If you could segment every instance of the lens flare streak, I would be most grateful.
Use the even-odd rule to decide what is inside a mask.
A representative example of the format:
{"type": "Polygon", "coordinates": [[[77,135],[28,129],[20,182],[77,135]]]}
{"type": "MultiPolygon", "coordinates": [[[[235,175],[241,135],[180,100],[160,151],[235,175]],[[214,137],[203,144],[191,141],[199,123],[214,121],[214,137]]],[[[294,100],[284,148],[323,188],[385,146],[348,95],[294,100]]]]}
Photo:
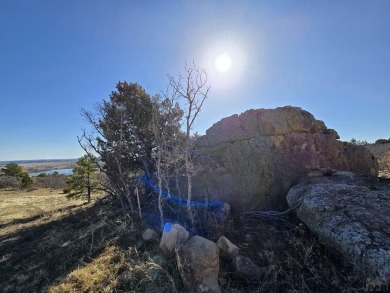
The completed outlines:
{"type": "MultiPolygon", "coordinates": [[[[177,196],[173,195],[162,190],[162,195],[165,200],[170,201],[176,204],[183,205],[187,205],[188,202],[187,199],[181,198],[177,196]]],[[[222,207],[222,202],[217,200],[213,200],[213,201],[204,202],[198,201],[190,201],[190,206],[197,207],[206,207],[204,206],[213,207],[222,207]]],[[[146,175],[144,175],[139,178],[146,184],[146,185],[153,189],[156,193],[160,192],[159,188],[155,185],[153,183],[146,175]]]]}

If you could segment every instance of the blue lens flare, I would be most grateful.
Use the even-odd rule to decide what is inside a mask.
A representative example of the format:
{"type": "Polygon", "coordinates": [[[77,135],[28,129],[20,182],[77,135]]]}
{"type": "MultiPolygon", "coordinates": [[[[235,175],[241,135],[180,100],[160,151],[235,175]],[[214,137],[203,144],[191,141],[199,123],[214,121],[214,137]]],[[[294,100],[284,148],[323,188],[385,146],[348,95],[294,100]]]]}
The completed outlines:
{"type": "Polygon", "coordinates": [[[164,232],[170,232],[172,228],[172,223],[168,222],[167,222],[164,227],[164,232]]]}
{"type": "MultiPolygon", "coordinates": [[[[179,197],[162,190],[162,196],[165,200],[170,201],[176,204],[183,205],[187,205],[188,202],[187,199],[181,198],[179,197]]],[[[190,201],[190,205],[196,207],[206,207],[204,206],[213,207],[218,207],[216,208],[222,207],[223,203],[222,202],[217,200],[212,200],[214,201],[208,201],[207,203],[199,201],[190,201]]],[[[143,182],[151,188],[157,193],[159,193],[159,188],[155,185],[153,183],[146,175],[144,175],[139,178],[143,181],[143,182]]]]}

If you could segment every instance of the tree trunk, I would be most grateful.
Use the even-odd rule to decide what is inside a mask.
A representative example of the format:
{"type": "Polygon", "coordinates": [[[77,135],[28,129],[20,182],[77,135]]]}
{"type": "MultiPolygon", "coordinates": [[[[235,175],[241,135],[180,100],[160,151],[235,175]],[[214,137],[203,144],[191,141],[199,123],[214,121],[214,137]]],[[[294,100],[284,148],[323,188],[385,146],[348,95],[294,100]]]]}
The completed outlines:
{"type": "Polygon", "coordinates": [[[188,147],[185,156],[186,173],[187,177],[187,210],[189,217],[191,221],[192,228],[194,228],[194,220],[191,203],[192,199],[192,178],[190,170],[188,154],[189,150],[189,148],[188,147]]]}
{"type": "Polygon", "coordinates": [[[179,198],[179,207],[181,211],[182,200],[182,197],[180,188],[179,183],[179,172],[176,166],[175,171],[175,179],[176,189],[178,194],[177,194],[179,198]]]}
{"type": "Polygon", "coordinates": [[[160,214],[160,218],[162,227],[164,227],[164,217],[162,203],[162,185],[160,179],[159,181],[159,191],[158,202],[158,206],[160,214]]]}
{"type": "Polygon", "coordinates": [[[164,221],[163,217],[164,217],[163,213],[162,200],[162,183],[161,164],[161,148],[159,148],[158,155],[157,167],[158,185],[159,190],[158,203],[159,212],[160,212],[161,227],[164,227],[164,221]]]}
{"type": "Polygon", "coordinates": [[[194,218],[191,204],[192,200],[192,178],[190,174],[187,174],[188,178],[187,183],[188,181],[188,190],[187,207],[188,215],[189,215],[191,222],[192,228],[194,228],[194,218]]]}
{"type": "Polygon", "coordinates": [[[122,209],[124,215],[128,214],[127,213],[127,211],[123,198],[122,199],[122,194],[118,194],[117,196],[119,199],[122,209]]]}
{"type": "Polygon", "coordinates": [[[91,199],[91,186],[88,185],[87,190],[87,202],[90,203],[91,199]]]}
{"type": "Polygon", "coordinates": [[[132,215],[133,214],[135,213],[134,207],[130,196],[131,195],[131,191],[127,188],[125,188],[126,192],[125,190],[125,197],[127,200],[129,204],[132,215]]]}

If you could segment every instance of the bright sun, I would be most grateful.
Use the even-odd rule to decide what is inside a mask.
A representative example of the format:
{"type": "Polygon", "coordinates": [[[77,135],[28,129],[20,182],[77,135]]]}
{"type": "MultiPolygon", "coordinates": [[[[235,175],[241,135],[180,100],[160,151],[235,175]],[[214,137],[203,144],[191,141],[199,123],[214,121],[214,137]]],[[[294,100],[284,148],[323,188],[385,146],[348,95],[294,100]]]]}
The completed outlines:
{"type": "Polygon", "coordinates": [[[221,72],[226,72],[230,69],[231,65],[231,60],[230,56],[226,53],[224,53],[220,55],[216,58],[215,65],[216,69],[221,72]]]}

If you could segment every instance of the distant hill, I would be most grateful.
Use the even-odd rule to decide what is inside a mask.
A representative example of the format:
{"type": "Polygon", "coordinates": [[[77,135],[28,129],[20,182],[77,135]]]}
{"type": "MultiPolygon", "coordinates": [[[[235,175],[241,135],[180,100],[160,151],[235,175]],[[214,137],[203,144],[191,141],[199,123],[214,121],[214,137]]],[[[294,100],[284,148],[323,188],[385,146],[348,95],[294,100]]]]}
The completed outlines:
{"type": "Polygon", "coordinates": [[[4,161],[0,161],[0,165],[5,165],[12,162],[19,164],[25,164],[44,163],[53,163],[70,162],[77,161],[77,159],[42,159],[38,160],[20,160],[4,161]]]}
{"type": "Polygon", "coordinates": [[[4,167],[7,164],[11,162],[17,163],[19,165],[27,172],[30,173],[40,172],[49,170],[68,169],[73,169],[77,161],[77,159],[44,159],[40,160],[24,160],[4,161],[0,161],[0,168],[4,167]]]}

